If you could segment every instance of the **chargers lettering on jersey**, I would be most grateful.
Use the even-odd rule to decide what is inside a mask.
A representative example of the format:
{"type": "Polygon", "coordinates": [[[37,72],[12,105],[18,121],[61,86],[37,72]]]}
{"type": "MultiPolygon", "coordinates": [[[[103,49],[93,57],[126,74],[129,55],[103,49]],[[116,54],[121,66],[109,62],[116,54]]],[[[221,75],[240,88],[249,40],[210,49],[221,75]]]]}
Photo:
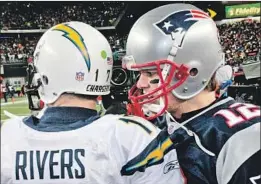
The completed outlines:
{"type": "Polygon", "coordinates": [[[29,151],[17,151],[16,154],[15,175],[17,180],[52,179],[76,179],[85,178],[85,169],[84,165],[81,160],[85,155],[85,149],[65,149],[63,150],[49,150],[41,151],[37,150],[29,151]],[[50,172],[45,172],[47,167],[49,168],[50,172]]]}
{"type": "Polygon", "coordinates": [[[93,92],[106,92],[110,90],[110,85],[89,85],[86,87],[86,91],[93,92]]]}

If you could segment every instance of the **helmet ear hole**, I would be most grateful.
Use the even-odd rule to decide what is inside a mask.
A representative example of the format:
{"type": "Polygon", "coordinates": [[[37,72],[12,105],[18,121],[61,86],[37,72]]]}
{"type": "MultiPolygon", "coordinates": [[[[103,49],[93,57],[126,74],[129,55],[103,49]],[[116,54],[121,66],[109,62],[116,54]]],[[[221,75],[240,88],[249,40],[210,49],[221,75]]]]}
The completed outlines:
{"type": "Polygon", "coordinates": [[[44,85],[48,85],[48,77],[45,75],[42,76],[42,80],[44,84],[44,85]]]}
{"type": "Polygon", "coordinates": [[[191,76],[193,77],[197,76],[198,72],[198,69],[197,68],[193,68],[189,71],[190,75],[191,76]]]}

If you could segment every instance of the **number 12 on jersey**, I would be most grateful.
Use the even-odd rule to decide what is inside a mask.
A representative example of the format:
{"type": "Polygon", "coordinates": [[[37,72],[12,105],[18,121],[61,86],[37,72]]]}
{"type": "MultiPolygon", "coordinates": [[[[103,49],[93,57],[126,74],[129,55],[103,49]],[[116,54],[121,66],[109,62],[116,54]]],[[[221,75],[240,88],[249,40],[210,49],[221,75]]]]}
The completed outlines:
{"type": "Polygon", "coordinates": [[[256,117],[259,117],[260,115],[260,108],[257,106],[252,104],[234,103],[229,108],[231,109],[224,109],[217,112],[214,116],[219,115],[223,116],[226,120],[227,125],[231,128],[236,125],[244,122],[256,117]]]}

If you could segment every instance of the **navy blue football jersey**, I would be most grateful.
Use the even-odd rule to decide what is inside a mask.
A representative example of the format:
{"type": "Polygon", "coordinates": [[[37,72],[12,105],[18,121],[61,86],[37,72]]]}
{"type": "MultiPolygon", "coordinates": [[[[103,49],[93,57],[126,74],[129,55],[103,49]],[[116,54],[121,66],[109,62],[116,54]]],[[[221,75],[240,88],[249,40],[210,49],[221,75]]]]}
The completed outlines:
{"type": "MultiPolygon", "coordinates": [[[[256,184],[261,183],[261,165],[260,136],[260,107],[252,104],[236,103],[232,97],[229,97],[219,99],[207,107],[184,115],[181,119],[177,120],[179,123],[168,122],[168,128],[164,128],[156,138],[147,146],[145,150],[126,164],[121,171],[121,175],[129,175],[138,171],[143,172],[146,168],[156,164],[162,163],[166,154],[173,149],[177,150],[179,163],[184,173],[188,184],[256,184]]],[[[166,165],[167,169],[175,169],[176,167],[170,167],[166,165]]]]}

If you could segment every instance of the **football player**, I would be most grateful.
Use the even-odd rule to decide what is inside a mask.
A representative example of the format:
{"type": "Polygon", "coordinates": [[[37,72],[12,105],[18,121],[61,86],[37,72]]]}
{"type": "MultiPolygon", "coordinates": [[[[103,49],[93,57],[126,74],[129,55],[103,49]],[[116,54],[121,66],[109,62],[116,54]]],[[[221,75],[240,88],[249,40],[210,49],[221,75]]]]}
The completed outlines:
{"type": "Polygon", "coordinates": [[[230,97],[215,98],[215,94],[218,84],[215,74],[224,62],[224,55],[219,40],[216,24],[204,11],[192,5],[186,4],[170,4],[153,9],[142,16],[136,21],[129,34],[126,47],[127,55],[123,60],[125,67],[130,70],[140,71],[140,78],[130,91],[129,98],[132,103],[132,108],[129,108],[130,113],[152,120],[166,113],[167,127],[157,136],[143,152],[126,164],[122,173],[128,175],[136,171],[140,171],[154,164],[148,160],[155,159],[164,159],[163,155],[167,156],[171,149],[176,148],[179,161],[189,184],[251,184],[260,183],[261,164],[260,139],[260,107],[251,104],[237,103],[230,97]],[[172,143],[169,149],[165,149],[164,144],[170,139],[172,143]],[[153,156],[154,150],[160,147],[158,154],[153,156]]]}
{"type": "MultiPolygon", "coordinates": [[[[16,117],[5,122],[1,128],[1,184],[33,184],[78,184],[82,183],[97,184],[157,184],[162,183],[167,184],[178,183],[185,183],[179,167],[175,150],[170,151],[164,163],[147,169],[146,172],[141,172],[128,176],[121,176],[122,166],[144,149],[158,134],[158,130],[149,122],[139,117],[132,117],[116,115],[106,115],[100,118],[96,110],[97,96],[109,94],[112,65],[110,61],[112,57],[112,52],[108,42],[104,36],[94,28],[84,23],[78,22],[69,22],[56,25],[43,34],[36,47],[34,54],[34,64],[30,65],[29,78],[32,83],[28,85],[31,91],[38,90],[41,100],[47,105],[42,116],[16,117]]],[[[166,142],[165,147],[169,148],[171,142],[166,142]]],[[[149,161],[159,163],[159,160],[155,159],[149,161]]]]}

